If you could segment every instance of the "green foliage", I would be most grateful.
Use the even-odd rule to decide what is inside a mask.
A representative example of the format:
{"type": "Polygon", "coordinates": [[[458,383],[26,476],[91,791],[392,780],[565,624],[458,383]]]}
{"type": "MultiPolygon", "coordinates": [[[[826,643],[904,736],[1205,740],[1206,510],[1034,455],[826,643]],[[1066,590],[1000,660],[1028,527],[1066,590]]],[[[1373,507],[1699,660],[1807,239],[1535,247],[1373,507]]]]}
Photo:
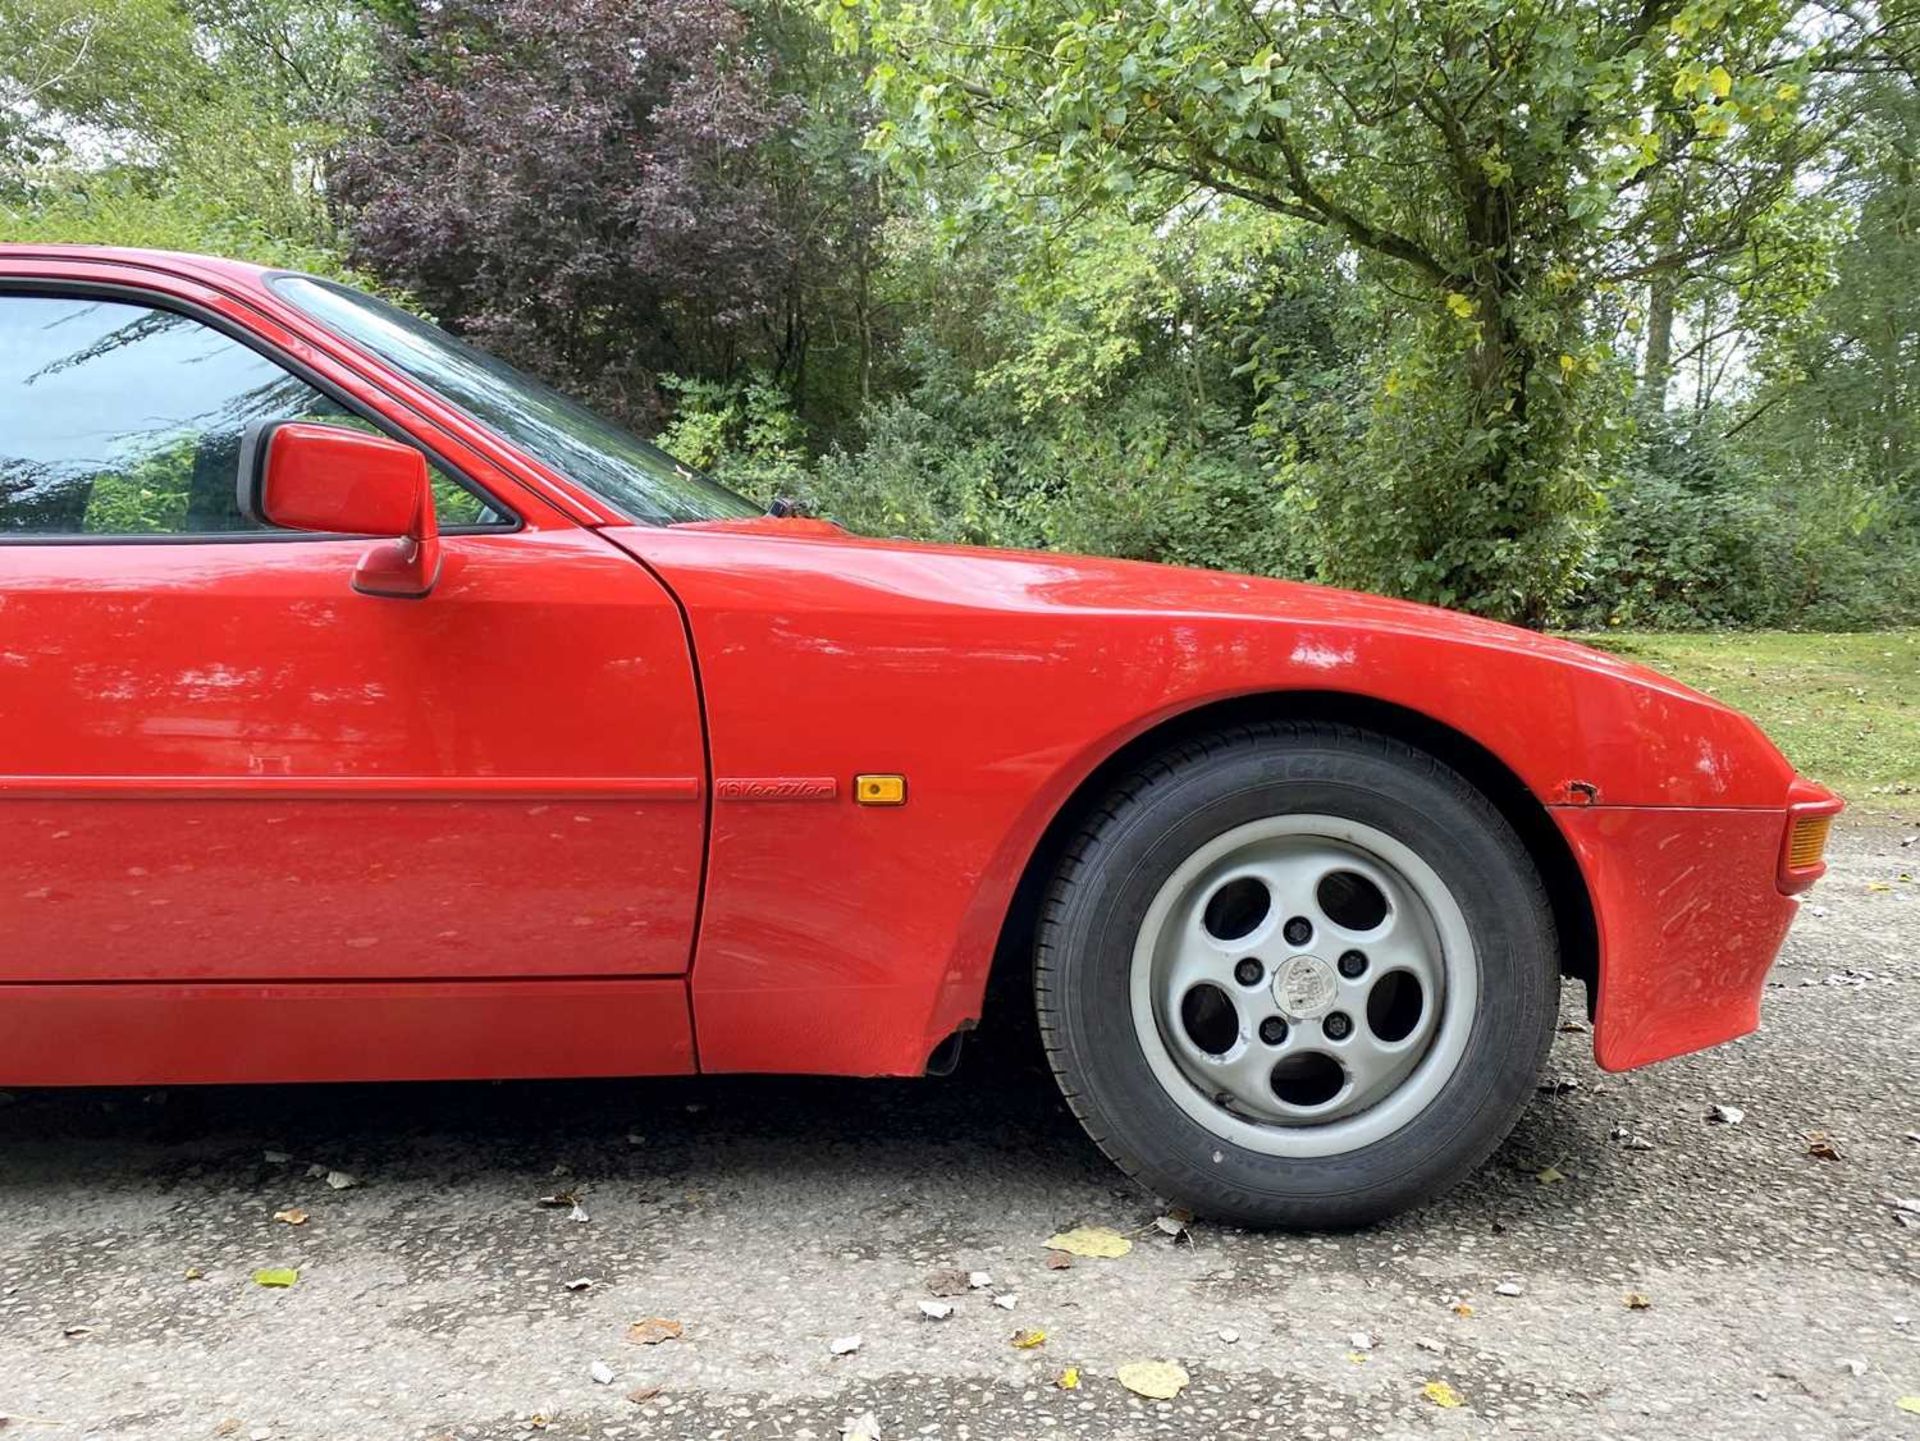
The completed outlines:
{"type": "Polygon", "coordinates": [[[795,411],[792,397],[763,373],[738,383],[667,376],[662,383],[677,399],[675,418],[656,440],[674,456],[712,474],[735,491],[765,503],[799,494],[806,484],[804,428],[795,411]]]}
{"type": "MultiPolygon", "coordinates": [[[[1626,280],[1741,248],[1760,219],[1791,200],[1791,177],[1818,147],[1798,121],[1817,47],[1791,3],[1561,3],[1479,0],[1423,8],[1387,0],[1344,6],[1123,3],[1092,11],[1055,0],[880,2],[823,9],[849,42],[880,53],[873,84],[891,109],[879,141],[916,178],[939,166],[972,165],[983,205],[1039,219],[1067,204],[1125,206],[1137,216],[1173,214],[1199,187],[1329,231],[1377,265],[1399,299],[1394,363],[1363,365],[1390,389],[1346,398],[1368,414],[1357,444],[1322,445],[1301,476],[1330,570],[1363,583],[1537,623],[1565,598],[1578,564],[1619,386],[1592,383],[1593,308],[1626,280]],[[1694,200],[1683,251],[1666,244],[1674,194],[1646,177],[1695,158],[1714,167],[1715,189],[1694,200]]],[[[1865,23],[1820,44],[1857,41],[1865,23]]]]}
{"type": "Polygon", "coordinates": [[[1655,628],[1809,626],[1856,630],[1920,620],[1920,593],[1911,584],[1912,540],[1877,527],[1854,507],[1848,487],[1810,478],[1790,491],[1774,486],[1749,453],[1720,435],[1724,415],[1716,412],[1694,424],[1655,414],[1645,417],[1617,475],[1570,613],[1577,625],[1655,628]]]}
{"type": "Polygon", "coordinates": [[[141,457],[122,468],[103,470],[94,477],[87,496],[83,529],[94,534],[142,534],[175,532],[184,529],[183,520],[188,508],[195,451],[200,437],[189,435],[141,457]]]}
{"type": "Polygon", "coordinates": [[[11,42],[0,54],[0,240],[103,243],[210,252],[336,274],[347,270],[324,200],[328,151],[356,120],[369,58],[367,22],[350,7],[311,4],[304,0],[0,0],[0,30],[11,42]]]}

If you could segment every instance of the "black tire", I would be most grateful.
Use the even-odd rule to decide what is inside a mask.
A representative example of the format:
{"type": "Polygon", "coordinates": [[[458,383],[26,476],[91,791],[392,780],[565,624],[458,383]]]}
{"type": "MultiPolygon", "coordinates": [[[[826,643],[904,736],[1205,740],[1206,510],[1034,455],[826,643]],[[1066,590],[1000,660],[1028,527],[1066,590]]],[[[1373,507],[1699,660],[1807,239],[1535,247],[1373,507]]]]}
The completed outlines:
{"type": "Polygon", "coordinates": [[[1557,1016],[1559,959],[1550,905],[1537,872],[1514,829],[1478,789],[1432,755],[1373,733],[1327,723],[1275,723],[1238,727],[1171,747],[1123,778],[1070,842],[1040,911],[1035,958],[1036,1007],[1044,1046],[1065,1097],[1095,1143],[1125,1172],[1163,1198],[1220,1221],[1301,1228],[1340,1228],[1369,1223],[1434,1198],[1483,1162],[1513,1127],[1535,1088],[1557,1016]],[[1246,822],[1289,813],[1336,815],[1371,826],[1412,849],[1444,881],[1464,915],[1479,966],[1479,989],[1464,1055],[1438,1093],[1410,1122],[1368,1145],[1325,1157],[1275,1156],[1224,1140],[1177,1105],[1154,1074],[1131,1021],[1129,988],[1134,944],[1152,899],[1177,866],[1204,844],[1246,822]]]}

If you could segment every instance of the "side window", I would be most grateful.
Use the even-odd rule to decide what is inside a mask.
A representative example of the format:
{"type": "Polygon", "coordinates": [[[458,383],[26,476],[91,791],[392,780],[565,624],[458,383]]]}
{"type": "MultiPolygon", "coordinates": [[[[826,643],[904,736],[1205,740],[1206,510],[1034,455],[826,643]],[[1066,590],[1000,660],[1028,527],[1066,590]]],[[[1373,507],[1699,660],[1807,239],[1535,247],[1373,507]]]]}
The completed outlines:
{"type": "MultiPolygon", "coordinates": [[[[124,535],[244,532],[264,529],[240,511],[236,487],[241,437],[250,422],[265,419],[310,420],[371,430],[375,428],[260,353],[179,312],[100,298],[0,294],[0,533],[124,535]]],[[[488,503],[436,468],[430,473],[442,526],[503,524],[488,503]]]]}

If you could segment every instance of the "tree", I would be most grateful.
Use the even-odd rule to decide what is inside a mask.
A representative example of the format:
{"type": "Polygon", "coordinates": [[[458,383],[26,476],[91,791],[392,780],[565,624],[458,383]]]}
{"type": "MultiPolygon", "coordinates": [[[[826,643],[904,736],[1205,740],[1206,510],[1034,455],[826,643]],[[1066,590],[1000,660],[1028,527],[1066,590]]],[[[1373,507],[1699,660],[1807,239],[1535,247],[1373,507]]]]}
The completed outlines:
{"type": "Polygon", "coordinates": [[[894,114],[881,140],[910,165],[972,163],[1000,206],[1121,204],[1166,213],[1198,188],[1335,234],[1397,300],[1396,345],[1382,350],[1360,420],[1349,407],[1305,446],[1295,479],[1308,489],[1326,575],[1539,624],[1569,587],[1622,390],[1620,374],[1592,325],[1597,304],[1738,249],[1830,141],[1834,123],[1807,103],[1824,65],[1859,55],[1877,34],[1873,15],[1769,0],[1458,0],[1430,6],[1387,0],[1251,5],[1231,0],[1122,0],[1095,10],[1052,0],[876,0],[861,8],[831,7],[838,26],[882,57],[875,76],[894,114]],[[1706,178],[1676,224],[1677,191],[1663,177],[1686,164],[1706,178]]]}
{"type": "Polygon", "coordinates": [[[396,36],[389,46],[384,97],[373,133],[354,148],[336,172],[337,196],[362,261],[407,287],[444,321],[627,415],[654,415],[662,369],[726,376],[778,312],[795,249],[761,160],[763,147],[792,113],[771,86],[769,56],[750,42],[742,15],[722,0],[459,0],[420,12],[417,39],[396,36]]]}
{"type": "Polygon", "coordinates": [[[8,238],[109,243],[219,252],[266,262],[332,271],[342,268],[322,196],[328,155],[357,119],[370,52],[368,27],[350,6],[295,0],[0,0],[0,164],[0,213],[8,238]]]}

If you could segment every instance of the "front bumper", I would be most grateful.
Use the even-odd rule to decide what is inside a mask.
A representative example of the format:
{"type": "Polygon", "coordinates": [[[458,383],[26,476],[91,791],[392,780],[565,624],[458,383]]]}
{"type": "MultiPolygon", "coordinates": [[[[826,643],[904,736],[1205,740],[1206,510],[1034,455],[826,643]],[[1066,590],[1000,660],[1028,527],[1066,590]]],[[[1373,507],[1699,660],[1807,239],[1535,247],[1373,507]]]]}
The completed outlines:
{"type": "Polygon", "coordinates": [[[1755,1030],[1767,975],[1798,908],[1790,893],[1810,886],[1825,865],[1790,867],[1787,861],[1789,833],[1800,816],[1831,816],[1842,807],[1838,798],[1809,782],[1797,781],[1786,805],[1778,809],[1709,809],[1599,806],[1554,808],[1553,814],[1587,881],[1599,936],[1598,993],[1594,1011],[1595,1059],[1607,1070],[1623,1070],[1720,1044],[1755,1030]]]}

